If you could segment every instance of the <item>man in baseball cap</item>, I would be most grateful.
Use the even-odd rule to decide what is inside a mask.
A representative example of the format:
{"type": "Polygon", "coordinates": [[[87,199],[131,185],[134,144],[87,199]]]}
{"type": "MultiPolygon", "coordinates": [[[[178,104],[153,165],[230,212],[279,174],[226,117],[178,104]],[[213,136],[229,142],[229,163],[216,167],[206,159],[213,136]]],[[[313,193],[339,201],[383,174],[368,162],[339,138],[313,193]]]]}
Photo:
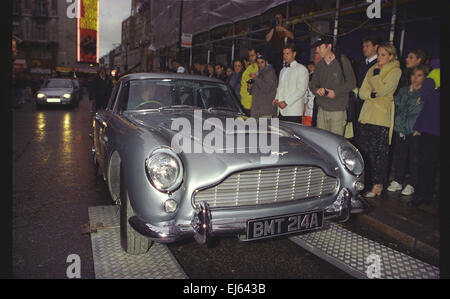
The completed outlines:
{"type": "Polygon", "coordinates": [[[316,48],[323,44],[329,45],[327,44],[333,44],[333,39],[329,37],[325,36],[321,36],[323,37],[319,37],[319,39],[311,45],[311,48],[316,48]]]}
{"type": "Polygon", "coordinates": [[[319,107],[317,117],[317,127],[331,132],[344,137],[345,128],[347,121],[346,107],[349,101],[349,92],[353,90],[356,86],[356,80],[352,66],[348,58],[343,55],[336,56],[333,50],[333,42],[332,38],[325,36],[321,36],[311,47],[316,49],[316,53],[322,58],[316,65],[316,68],[309,84],[310,91],[316,96],[317,103],[319,107]]]}

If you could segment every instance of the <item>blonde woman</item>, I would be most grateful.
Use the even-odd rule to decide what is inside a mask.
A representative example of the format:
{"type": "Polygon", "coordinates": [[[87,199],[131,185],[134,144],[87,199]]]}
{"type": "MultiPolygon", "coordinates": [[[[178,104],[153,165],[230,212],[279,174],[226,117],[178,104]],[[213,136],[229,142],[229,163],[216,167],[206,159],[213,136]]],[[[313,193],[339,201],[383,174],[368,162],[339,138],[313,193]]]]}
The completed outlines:
{"type": "Polygon", "coordinates": [[[359,123],[361,124],[360,147],[365,159],[367,173],[371,179],[372,187],[371,191],[367,192],[364,196],[370,198],[380,195],[383,188],[383,184],[387,183],[388,169],[389,146],[391,142],[394,123],[395,104],[394,103],[394,93],[397,88],[402,73],[397,56],[396,48],[390,43],[381,43],[378,50],[378,62],[368,70],[359,92],[360,98],[364,101],[359,118],[359,123]]]}

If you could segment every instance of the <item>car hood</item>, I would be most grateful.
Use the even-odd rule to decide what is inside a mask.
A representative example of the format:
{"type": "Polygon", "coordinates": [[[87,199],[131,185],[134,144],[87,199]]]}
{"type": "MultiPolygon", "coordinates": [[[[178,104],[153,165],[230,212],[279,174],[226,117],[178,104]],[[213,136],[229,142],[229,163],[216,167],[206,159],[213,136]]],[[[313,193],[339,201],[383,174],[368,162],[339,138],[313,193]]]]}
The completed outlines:
{"type": "Polygon", "coordinates": [[[39,93],[43,93],[47,95],[47,94],[52,95],[61,95],[65,93],[72,93],[73,91],[73,89],[71,88],[41,88],[39,91],[39,93]]]}
{"type": "MultiPolygon", "coordinates": [[[[211,169],[224,173],[230,173],[244,168],[248,169],[284,165],[313,165],[321,167],[328,174],[334,173],[334,167],[330,164],[329,159],[325,159],[317,150],[317,145],[305,140],[300,134],[295,134],[280,121],[279,129],[264,126],[258,128],[258,135],[250,134],[248,130],[234,130],[227,125],[227,121],[247,118],[233,113],[221,111],[213,112],[202,111],[201,116],[192,110],[176,111],[156,113],[133,113],[127,118],[136,125],[150,132],[158,131],[166,138],[168,145],[172,145],[175,139],[184,138],[191,143],[190,151],[184,151],[179,154],[183,157],[185,167],[192,168],[205,168],[204,174],[210,173],[211,169]],[[213,131],[224,136],[223,145],[210,147],[211,142],[206,142],[207,138],[212,138],[213,131]],[[264,147],[259,146],[260,138],[265,134],[268,146],[264,147]],[[234,144],[227,142],[226,137],[233,136],[234,144]],[[180,127],[190,125],[192,129],[188,130],[180,127]],[[278,138],[278,142],[271,142],[272,138],[278,138]],[[212,128],[199,130],[203,120],[203,128],[212,128]],[[259,135],[258,141],[250,140],[259,135]],[[241,142],[237,142],[240,137],[241,142]]],[[[210,180],[206,175],[205,180],[210,180]]]]}

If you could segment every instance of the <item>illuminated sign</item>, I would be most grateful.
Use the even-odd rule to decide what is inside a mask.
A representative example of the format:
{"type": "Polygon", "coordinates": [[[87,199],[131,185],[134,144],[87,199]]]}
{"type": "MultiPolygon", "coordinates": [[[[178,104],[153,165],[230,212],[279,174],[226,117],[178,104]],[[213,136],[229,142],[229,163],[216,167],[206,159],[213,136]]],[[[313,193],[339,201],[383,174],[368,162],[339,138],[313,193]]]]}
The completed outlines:
{"type": "Polygon", "coordinates": [[[98,23],[99,7],[98,0],[80,0],[78,1],[80,16],[77,20],[77,62],[86,62],[97,63],[99,62],[98,51],[98,46],[99,42],[98,35],[98,23]]]}

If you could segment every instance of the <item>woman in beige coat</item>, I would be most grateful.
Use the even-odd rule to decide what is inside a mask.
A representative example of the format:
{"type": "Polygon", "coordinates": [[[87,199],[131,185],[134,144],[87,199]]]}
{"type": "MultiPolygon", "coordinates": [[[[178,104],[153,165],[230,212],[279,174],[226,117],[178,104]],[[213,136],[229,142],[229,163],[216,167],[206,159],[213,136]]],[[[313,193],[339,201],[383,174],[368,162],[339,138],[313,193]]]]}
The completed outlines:
{"type": "Polygon", "coordinates": [[[361,131],[359,143],[365,160],[366,168],[366,173],[371,179],[373,186],[371,190],[364,195],[366,197],[374,197],[381,194],[384,185],[387,181],[388,171],[389,146],[391,141],[394,123],[395,104],[393,95],[396,89],[402,73],[398,60],[395,47],[389,43],[383,43],[379,46],[378,53],[378,63],[371,67],[367,73],[359,92],[360,98],[365,101],[360,112],[359,121],[361,124],[361,131]]]}

